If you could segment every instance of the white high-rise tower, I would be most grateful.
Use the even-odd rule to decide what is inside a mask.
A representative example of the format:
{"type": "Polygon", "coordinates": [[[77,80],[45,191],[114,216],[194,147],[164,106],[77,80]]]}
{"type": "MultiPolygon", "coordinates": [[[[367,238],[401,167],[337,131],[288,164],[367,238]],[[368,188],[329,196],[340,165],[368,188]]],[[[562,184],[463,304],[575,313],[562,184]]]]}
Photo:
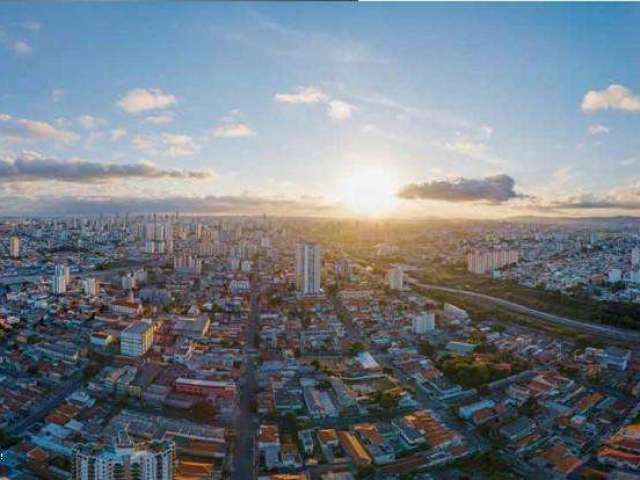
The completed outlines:
{"type": "Polygon", "coordinates": [[[305,295],[314,295],[320,293],[321,273],[321,255],[320,246],[316,243],[301,241],[297,244],[296,259],[296,269],[297,287],[299,292],[305,295]]]}

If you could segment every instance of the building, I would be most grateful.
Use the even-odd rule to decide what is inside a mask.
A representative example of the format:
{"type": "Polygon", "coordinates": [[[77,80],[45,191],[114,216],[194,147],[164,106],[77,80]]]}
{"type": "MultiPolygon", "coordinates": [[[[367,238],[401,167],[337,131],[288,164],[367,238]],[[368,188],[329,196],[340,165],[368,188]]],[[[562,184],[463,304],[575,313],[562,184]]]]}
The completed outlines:
{"type": "Polygon", "coordinates": [[[174,258],[174,271],[179,274],[186,275],[199,276],[202,272],[202,259],[194,256],[188,255],[176,255],[174,258]]]}
{"type": "Polygon", "coordinates": [[[123,330],[120,337],[120,350],[122,355],[133,357],[143,356],[151,347],[153,342],[153,326],[151,322],[147,320],[141,320],[133,323],[123,330]]]}
{"type": "Polygon", "coordinates": [[[83,290],[85,294],[85,295],[92,296],[92,297],[97,295],[98,291],[98,283],[96,279],[94,278],[87,278],[82,281],[83,290]]]}
{"type": "Polygon", "coordinates": [[[10,256],[13,258],[19,258],[20,256],[20,238],[16,236],[12,236],[10,239],[10,256]]]}
{"type": "Polygon", "coordinates": [[[404,283],[404,274],[402,268],[397,265],[388,272],[388,276],[389,288],[393,290],[402,290],[404,286],[403,281],[404,283]]]}
{"type": "Polygon", "coordinates": [[[613,268],[609,270],[608,275],[608,282],[611,283],[616,283],[621,281],[622,279],[622,270],[617,268],[613,268]]]}
{"type": "Polygon", "coordinates": [[[636,266],[640,265],[640,247],[635,247],[632,249],[631,256],[631,262],[632,266],[636,266]]]}
{"type": "Polygon", "coordinates": [[[317,243],[313,243],[304,241],[300,241],[297,246],[296,257],[296,273],[297,287],[299,292],[305,295],[315,295],[319,294],[321,290],[320,286],[321,282],[321,254],[320,247],[317,243]]]}
{"type": "Polygon", "coordinates": [[[432,311],[426,311],[416,315],[412,317],[412,332],[419,335],[428,333],[429,332],[435,330],[435,313],[432,311]]]}
{"type": "Polygon", "coordinates": [[[128,274],[122,276],[121,279],[121,286],[122,290],[128,291],[134,289],[136,286],[136,280],[133,274],[131,273],[126,273],[128,274]]]}
{"type": "Polygon", "coordinates": [[[66,291],[67,284],[65,275],[54,275],[51,280],[51,289],[52,293],[57,295],[64,294],[66,291]]]}
{"type": "Polygon", "coordinates": [[[229,400],[234,398],[236,394],[236,387],[235,383],[228,381],[219,381],[195,379],[180,377],[175,380],[174,386],[177,392],[199,395],[224,398],[229,400]]]}
{"type": "Polygon", "coordinates": [[[279,462],[281,443],[280,445],[279,430],[278,425],[274,424],[264,424],[260,426],[258,434],[257,443],[258,451],[262,456],[264,460],[265,468],[269,470],[273,469],[279,462]]]}
{"type": "Polygon", "coordinates": [[[72,480],[131,480],[135,479],[156,480],[173,480],[175,470],[175,442],[166,440],[137,443],[133,443],[125,431],[121,434],[113,446],[108,447],[96,444],[84,444],[76,446],[73,451],[72,474],[72,480]]]}
{"type": "Polygon", "coordinates": [[[627,369],[628,365],[631,355],[631,351],[612,346],[608,346],[604,351],[602,357],[602,363],[605,367],[609,367],[623,371],[627,369]]]}
{"type": "Polygon", "coordinates": [[[519,260],[519,251],[514,249],[506,249],[502,250],[495,250],[487,252],[475,252],[467,254],[467,267],[469,272],[480,274],[484,274],[513,264],[517,264],[519,260]]]}

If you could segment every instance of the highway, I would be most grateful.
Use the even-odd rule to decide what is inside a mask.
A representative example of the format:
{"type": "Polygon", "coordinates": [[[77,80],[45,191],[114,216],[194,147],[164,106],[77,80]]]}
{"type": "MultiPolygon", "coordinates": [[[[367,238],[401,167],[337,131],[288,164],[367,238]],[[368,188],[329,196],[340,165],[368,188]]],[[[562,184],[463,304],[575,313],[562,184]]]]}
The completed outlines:
{"type": "Polygon", "coordinates": [[[622,341],[635,343],[640,341],[640,332],[582,321],[572,319],[540,311],[503,299],[476,292],[430,284],[421,283],[415,279],[407,275],[406,282],[416,287],[457,294],[492,303],[514,312],[524,314],[543,321],[554,324],[573,328],[588,333],[622,341]]]}

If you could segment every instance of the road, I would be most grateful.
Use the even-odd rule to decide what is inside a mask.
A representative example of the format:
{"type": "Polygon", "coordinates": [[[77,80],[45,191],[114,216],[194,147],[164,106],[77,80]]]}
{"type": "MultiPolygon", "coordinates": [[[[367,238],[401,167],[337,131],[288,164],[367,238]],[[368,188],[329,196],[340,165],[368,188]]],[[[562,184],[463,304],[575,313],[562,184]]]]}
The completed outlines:
{"type": "Polygon", "coordinates": [[[480,293],[459,289],[430,284],[424,284],[407,275],[406,282],[416,287],[458,294],[492,303],[517,313],[521,313],[546,322],[573,328],[584,332],[627,342],[640,342],[640,332],[571,319],[533,309],[507,300],[480,293]]]}
{"type": "Polygon", "coordinates": [[[236,439],[233,462],[232,480],[253,480],[255,476],[255,445],[256,429],[255,416],[252,410],[252,406],[255,402],[257,389],[254,360],[253,356],[247,353],[256,349],[255,336],[260,313],[258,301],[259,297],[259,287],[256,280],[252,281],[251,308],[246,332],[245,355],[246,363],[240,395],[240,413],[235,424],[236,439]]]}
{"type": "Polygon", "coordinates": [[[84,380],[81,374],[66,382],[54,395],[44,400],[42,404],[40,404],[35,412],[33,412],[26,417],[20,420],[15,424],[9,427],[8,432],[13,435],[20,435],[31,426],[44,418],[66,398],[83,384],[84,380]]]}

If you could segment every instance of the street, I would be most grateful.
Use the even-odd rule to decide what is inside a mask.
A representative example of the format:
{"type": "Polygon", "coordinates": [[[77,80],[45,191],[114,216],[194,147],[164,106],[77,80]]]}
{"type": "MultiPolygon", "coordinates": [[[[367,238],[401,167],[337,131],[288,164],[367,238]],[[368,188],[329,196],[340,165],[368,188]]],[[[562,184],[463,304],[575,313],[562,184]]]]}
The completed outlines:
{"type": "Polygon", "coordinates": [[[251,301],[251,309],[246,331],[245,356],[246,360],[244,376],[240,394],[240,413],[235,424],[236,440],[234,454],[232,480],[251,480],[255,478],[255,440],[256,430],[255,417],[251,407],[255,402],[257,389],[254,360],[247,352],[256,350],[255,337],[260,313],[258,301],[259,297],[259,287],[254,280],[252,284],[251,301]]]}

